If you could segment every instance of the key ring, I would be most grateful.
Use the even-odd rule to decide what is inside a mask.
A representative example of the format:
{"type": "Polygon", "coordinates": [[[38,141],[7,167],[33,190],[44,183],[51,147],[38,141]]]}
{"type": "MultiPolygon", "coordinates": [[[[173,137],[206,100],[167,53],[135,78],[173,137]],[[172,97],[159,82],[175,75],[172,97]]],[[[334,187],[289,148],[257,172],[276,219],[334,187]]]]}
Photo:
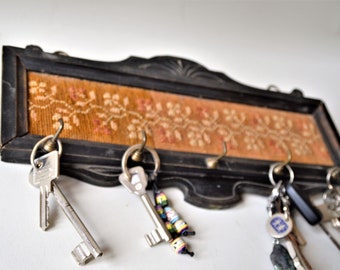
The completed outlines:
{"type": "Polygon", "coordinates": [[[340,174],[340,167],[334,167],[330,169],[329,168],[326,178],[327,186],[329,190],[331,190],[335,187],[331,184],[331,179],[336,177],[336,176],[340,174]]]}
{"type": "Polygon", "coordinates": [[[128,170],[127,163],[130,156],[131,156],[137,151],[141,149],[141,147],[151,153],[152,156],[154,161],[155,167],[153,173],[154,176],[157,176],[157,174],[160,168],[160,160],[158,155],[156,151],[142,144],[137,144],[128,148],[125,152],[122,158],[121,164],[123,173],[127,179],[130,179],[131,178],[131,174],[129,172],[129,168],[128,170]]]}
{"type": "MultiPolygon", "coordinates": [[[[45,144],[48,140],[52,139],[56,136],[52,135],[51,135],[44,137],[44,138],[37,142],[32,150],[30,158],[30,162],[33,167],[38,168],[39,168],[39,164],[35,164],[34,160],[38,149],[41,145],[45,144]]],[[[59,157],[61,156],[62,152],[62,145],[60,141],[61,140],[56,140],[56,141],[58,145],[58,153],[59,157]]]]}
{"type": "Polygon", "coordinates": [[[287,169],[289,173],[290,178],[289,179],[289,184],[292,184],[294,180],[294,173],[292,169],[288,164],[280,162],[279,162],[271,165],[269,170],[268,175],[270,181],[273,186],[276,186],[276,183],[274,179],[274,170],[279,167],[282,167],[287,169]]]}

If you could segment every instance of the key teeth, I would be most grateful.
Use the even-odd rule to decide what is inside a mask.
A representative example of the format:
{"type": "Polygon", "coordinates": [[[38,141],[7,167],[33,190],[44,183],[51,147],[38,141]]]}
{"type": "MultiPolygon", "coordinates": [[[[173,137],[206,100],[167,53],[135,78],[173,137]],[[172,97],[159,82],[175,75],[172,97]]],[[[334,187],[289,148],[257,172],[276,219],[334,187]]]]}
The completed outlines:
{"type": "Polygon", "coordinates": [[[84,242],[81,242],[80,244],[76,246],[72,252],[72,254],[75,259],[79,265],[84,265],[94,258],[95,257],[91,254],[86,245],[84,242]]]}
{"type": "Polygon", "coordinates": [[[162,237],[161,236],[157,230],[155,230],[148,234],[145,234],[145,238],[150,247],[154,246],[161,242],[162,241],[163,241],[162,237]]]}

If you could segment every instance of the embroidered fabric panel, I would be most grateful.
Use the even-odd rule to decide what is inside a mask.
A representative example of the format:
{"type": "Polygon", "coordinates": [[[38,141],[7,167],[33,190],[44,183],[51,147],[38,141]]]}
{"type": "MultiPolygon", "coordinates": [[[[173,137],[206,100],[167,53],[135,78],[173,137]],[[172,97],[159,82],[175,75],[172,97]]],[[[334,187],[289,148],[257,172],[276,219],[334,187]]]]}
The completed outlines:
{"type": "Polygon", "coordinates": [[[29,133],[44,136],[53,134],[59,125],[58,119],[62,117],[65,124],[61,137],[72,139],[106,143],[119,144],[128,146],[140,142],[141,129],[147,133],[149,146],[165,150],[216,155],[221,154],[223,141],[227,142],[228,156],[264,160],[286,160],[288,147],[292,151],[293,162],[308,164],[313,164],[331,166],[333,162],[324,143],[320,132],[312,116],[308,115],[222,101],[204,99],[138,88],[33,72],[28,72],[29,95],[29,133]]]}

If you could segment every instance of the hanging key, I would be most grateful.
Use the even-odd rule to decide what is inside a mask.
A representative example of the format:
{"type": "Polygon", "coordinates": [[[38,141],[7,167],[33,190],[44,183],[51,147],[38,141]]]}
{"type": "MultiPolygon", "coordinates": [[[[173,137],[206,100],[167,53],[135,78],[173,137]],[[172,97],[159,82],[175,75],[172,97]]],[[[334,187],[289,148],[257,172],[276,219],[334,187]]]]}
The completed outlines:
{"type": "Polygon", "coordinates": [[[286,189],[281,180],[276,184],[271,176],[271,181],[274,185],[274,187],[268,201],[267,209],[269,216],[267,224],[267,229],[270,235],[275,239],[274,244],[273,251],[271,255],[271,260],[275,269],[309,270],[312,269],[300,250],[300,245],[304,245],[305,241],[294,227],[294,223],[290,213],[290,197],[286,194],[286,189]]]}
{"type": "Polygon", "coordinates": [[[275,269],[280,269],[295,270],[292,258],[290,256],[287,250],[280,242],[280,240],[287,236],[292,230],[293,226],[292,222],[287,211],[284,214],[283,212],[282,191],[283,188],[282,181],[279,181],[274,187],[270,196],[268,199],[267,209],[269,217],[267,221],[267,230],[274,239],[274,243],[273,250],[270,256],[271,261],[275,269]]]}
{"type": "Polygon", "coordinates": [[[156,229],[150,233],[145,235],[145,238],[149,246],[153,246],[163,241],[170,242],[172,241],[172,237],[170,233],[167,229],[164,223],[157,212],[150,198],[146,192],[146,188],[148,181],[147,175],[142,167],[139,166],[129,169],[129,174],[123,173],[119,176],[119,180],[122,185],[132,193],[138,195],[141,199],[152,220],[156,226],[156,229]]]}
{"type": "Polygon", "coordinates": [[[52,188],[51,182],[58,177],[59,173],[59,158],[61,154],[61,145],[59,145],[59,151],[54,150],[40,157],[35,159],[36,152],[38,147],[46,142],[50,137],[46,137],[39,141],[36,145],[32,152],[31,159],[32,169],[29,175],[29,182],[34,186],[40,188],[40,225],[41,229],[45,230],[49,227],[48,220],[48,198],[51,192],[52,188]]]}
{"type": "Polygon", "coordinates": [[[91,258],[95,258],[102,255],[102,252],[89,232],[61,191],[56,181],[59,177],[59,165],[62,148],[61,142],[57,138],[62,128],[60,128],[55,135],[48,136],[40,140],[34,147],[31,154],[31,159],[32,169],[29,176],[29,182],[34,186],[40,188],[40,227],[45,231],[48,227],[48,199],[50,194],[53,194],[58,203],[81,237],[83,241],[72,251],[72,254],[78,263],[82,265],[88,262],[91,258]],[[36,158],[39,149],[44,149],[45,152],[49,151],[48,153],[36,158]]]}
{"type": "Polygon", "coordinates": [[[269,175],[270,182],[275,186],[274,173],[279,167],[282,171],[285,167],[289,174],[289,180],[284,183],[285,188],[285,192],[289,197],[292,203],[301,214],[306,220],[309,224],[313,225],[317,224],[322,220],[322,216],[320,212],[310,201],[303,193],[296,184],[293,183],[294,179],[294,173],[292,169],[288,164],[279,163],[275,163],[270,166],[269,175]]]}
{"type": "Polygon", "coordinates": [[[52,180],[52,188],[53,194],[59,205],[78,233],[83,240],[80,244],[76,246],[72,252],[72,254],[76,260],[80,265],[86,264],[89,260],[100,256],[103,254],[100,248],[81,220],[71,205],[63,194],[56,182],[52,180]]]}
{"type": "Polygon", "coordinates": [[[320,210],[323,216],[323,218],[322,222],[331,222],[333,227],[337,229],[340,229],[340,192],[338,188],[332,185],[331,180],[334,177],[340,173],[340,167],[333,167],[335,168],[330,169],[327,175],[327,188],[324,192],[322,196],[323,202],[323,204],[317,206],[319,210],[320,210]]]}
{"type": "Polygon", "coordinates": [[[129,159],[138,151],[145,150],[151,153],[154,163],[155,169],[154,167],[153,176],[156,177],[160,167],[160,161],[157,152],[149,148],[142,143],[142,144],[133,145],[126,150],[122,158],[121,165],[122,163],[122,173],[119,177],[119,182],[132,193],[136,194],[140,197],[152,220],[156,226],[156,229],[150,233],[145,235],[145,238],[149,246],[153,246],[157,244],[162,241],[170,242],[172,241],[172,237],[170,233],[167,229],[164,223],[160,217],[153,204],[150,198],[146,192],[146,188],[148,183],[148,177],[143,168],[138,166],[128,169],[127,164],[129,159]]]}

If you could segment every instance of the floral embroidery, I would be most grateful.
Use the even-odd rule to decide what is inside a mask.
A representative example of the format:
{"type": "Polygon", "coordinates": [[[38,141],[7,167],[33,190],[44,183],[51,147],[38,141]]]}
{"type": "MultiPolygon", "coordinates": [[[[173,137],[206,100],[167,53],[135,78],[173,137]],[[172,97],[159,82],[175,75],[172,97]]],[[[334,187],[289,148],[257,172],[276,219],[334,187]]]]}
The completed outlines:
{"type": "MultiPolygon", "coordinates": [[[[141,139],[141,130],[145,131],[156,148],[169,149],[186,152],[207,153],[216,153],[220,152],[222,140],[228,144],[228,155],[250,158],[262,158],[272,160],[278,159],[285,160],[286,147],[292,150],[294,161],[315,163],[315,155],[320,159],[319,164],[328,164],[332,162],[313,118],[307,115],[281,111],[221,101],[207,100],[136,88],[112,85],[44,74],[29,72],[29,115],[32,122],[46,120],[46,113],[51,114],[54,129],[58,128],[58,118],[64,118],[65,130],[70,138],[111,143],[119,143],[128,145],[141,139]],[[85,123],[87,127],[86,134],[82,131],[85,123]]],[[[41,125],[30,125],[35,134],[45,135],[41,125]]]]}

